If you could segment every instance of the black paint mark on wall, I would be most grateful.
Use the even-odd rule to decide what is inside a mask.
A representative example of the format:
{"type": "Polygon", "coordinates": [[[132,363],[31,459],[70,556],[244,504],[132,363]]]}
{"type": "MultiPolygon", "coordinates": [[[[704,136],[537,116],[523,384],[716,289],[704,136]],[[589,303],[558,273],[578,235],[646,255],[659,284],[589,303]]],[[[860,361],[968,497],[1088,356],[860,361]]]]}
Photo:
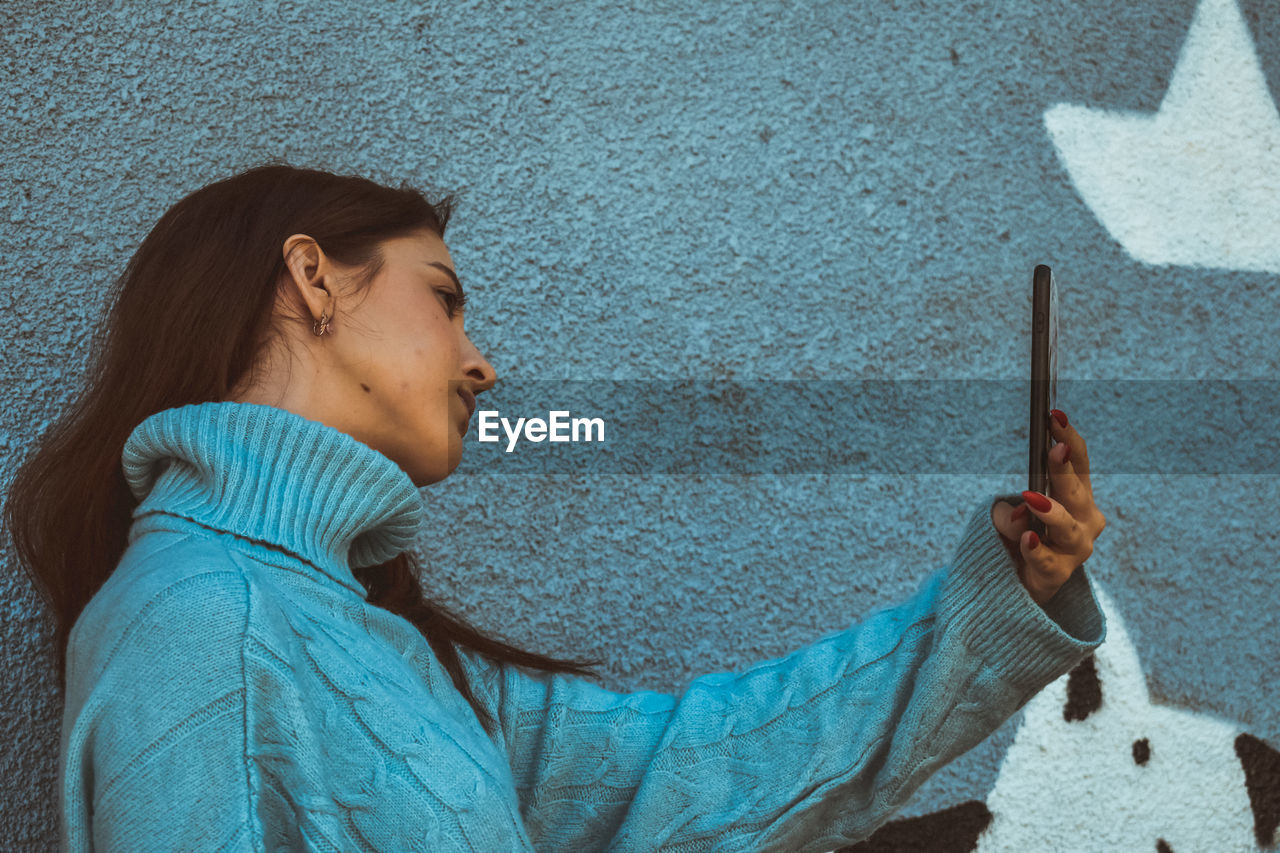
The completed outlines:
{"type": "Polygon", "coordinates": [[[1246,786],[1254,819],[1255,838],[1260,847],[1269,847],[1276,842],[1275,833],[1280,820],[1280,753],[1262,740],[1247,733],[1242,733],[1236,737],[1234,744],[1236,753],[1240,760],[1246,776],[1246,786]]]}
{"type": "Polygon", "coordinates": [[[1102,706],[1101,686],[1093,655],[1089,655],[1070,672],[1067,687],[1067,700],[1063,710],[1064,720],[1068,722],[1083,720],[1102,706]]]}
{"type": "Polygon", "coordinates": [[[1145,766],[1150,759],[1150,745],[1148,739],[1144,738],[1134,742],[1132,749],[1135,763],[1140,766],[1145,766]]]}
{"type": "Polygon", "coordinates": [[[969,801],[941,811],[917,817],[895,821],[881,826],[869,839],[839,849],[834,853],[918,853],[923,850],[932,853],[967,853],[975,849],[979,837],[991,821],[992,815],[984,802],[969,801]]]}

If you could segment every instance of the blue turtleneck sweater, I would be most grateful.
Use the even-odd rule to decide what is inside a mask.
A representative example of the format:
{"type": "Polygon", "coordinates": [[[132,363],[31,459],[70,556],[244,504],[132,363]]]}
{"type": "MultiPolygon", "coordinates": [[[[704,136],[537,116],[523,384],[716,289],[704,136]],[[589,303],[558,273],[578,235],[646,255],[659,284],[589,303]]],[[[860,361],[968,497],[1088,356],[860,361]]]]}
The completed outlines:
{"type": "Polygon", "coordinates": [[[693,679],[681,695],[612,692],[580,678],[497,664],[464,648],[461,657],[474,691],[500,725],[491,739],[413,624],[370,603],[351,569],[381,563],[413,546],[425,508],[410,478],[389,458],[335,429],[277,408],[244,403],[208,403],[167,410],[145,419],[128,438],[122,458],[126,481],[139,502],[120,564],[76,621],[70,637],[62,746],[62,838],[66,850],[615,851],[826,851],[866,837],[894,814],[929,775],[988,736],[1040,689],[1069,670],[1103,641],[1105,622],[1082,566],[1043,609],[1027,594],[989,517],[994,494],[977,503],[949,564],[923,579],[915,595],[781,658],[693,679]]]}

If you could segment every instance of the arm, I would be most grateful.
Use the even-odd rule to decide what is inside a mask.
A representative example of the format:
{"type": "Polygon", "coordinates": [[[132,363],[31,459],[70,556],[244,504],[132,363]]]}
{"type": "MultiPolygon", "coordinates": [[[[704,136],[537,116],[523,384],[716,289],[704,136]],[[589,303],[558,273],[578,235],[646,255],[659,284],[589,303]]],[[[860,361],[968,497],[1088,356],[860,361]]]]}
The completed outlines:
{"type": "Polygon", "coordinates": [[[78,624],[73,639],[76,655],[69,659],[67,699],[63,723],[62,848],[68,851],[200,850],[262,850],[263,838],[254,810],[256,792],[245,750],[246,710],[242,649],[250,598],[242,575],[223,569],[195,573],[175,582],[146,588],[141,583],[78,624]],[[124,632],[101,630],[110,610],[137,613],[124,632]]]}
{"type": "Polygon", "coordinates": [[[652,692],[614,693],[577,678],[491,664],[464,651],[479,696],[494,711],[512,767],[527,828],[539,849],[825,851],[865,838],[895,813],[931,774],[987,737],[1039,690],[1075,665],[1103,641],[1105,624],[1082,567],[1042,609],[1017,580],[1013,562],[991,521],[991,497],[972,514],[950,566],[928,577],[910,599],[780,659],[761,662],[740,673],[714,673],[694,679],[680,698],[652,692]]]}

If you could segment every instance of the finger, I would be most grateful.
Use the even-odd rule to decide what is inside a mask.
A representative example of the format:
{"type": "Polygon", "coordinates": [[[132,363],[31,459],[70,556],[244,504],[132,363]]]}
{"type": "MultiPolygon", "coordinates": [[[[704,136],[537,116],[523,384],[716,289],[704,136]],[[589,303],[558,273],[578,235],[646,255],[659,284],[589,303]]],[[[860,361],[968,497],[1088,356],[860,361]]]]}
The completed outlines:
{"type": "Polygon", "coordinates": [[[1088,448],[1083,438],[1061,410],[1053,409],[1049,421],[1050,435],[1057,441],[1070,446],[1070,461],[1073,471],[1079,478],[1086,489],[1092,494],[1090,475],[1088,448]],[[1065,426],[1059,423],[1059,417],[1068,423],[1065,426]]]}
{"type": "Polygon", "coordinates": [[[1078,474],[1074,465],[1075,460],[1071,445],[1065,442],[1061,442],[1052,446],[1048,454],[1050,485],[1049,493],[1066,507],[1071,514],[1078,518],[1089,518],[1095,511],[1091,491],[1078,474]]]}
{"type": "Polygon", "coordinates": [[[1045,526],[1044,541],[1056,551],[1078,557],[1076,565],[1087,559],[1092,550],[1092,537],[1085,537],[1085,532],[1079,520],[1069,512],[1061,502],[1032,491],[1024,491],[1023,495],[1030,512],[1043,521],[1045,526]],[[1047,503],[1047,508],[1041,508],[1047,503]]]}
{"type": "Polygon", "coordinates": [[[993,523],[1000,535],[1012,543],[1016,543],[1024,532],[1030,528],[1030,518],[1024,503],[1015,506],[1003,500],[994,504],[992,510],[993,523]]]}
{"type": "Polygon", "coordinates": [[[1022,556],[1019,544],[1022,534],[1028,530],[1030,522],[1029,513],[1024,503],[1014,506],[1003,500],[995,503],[992,508],[992,516],[993,522],[1015,567],[1019,581],[1025,584],[1025,560],[1022,556]]]}
{"type": "Polygon", "coordinates": [[[1028,531],[1020,538],[1019,547],[1025,566],[1021,580],[1034,600],[1043,605],[1070,577],[1077,565],[1072,555],[1065,554],[1038,538],[1034,531],[1028,531]]]}

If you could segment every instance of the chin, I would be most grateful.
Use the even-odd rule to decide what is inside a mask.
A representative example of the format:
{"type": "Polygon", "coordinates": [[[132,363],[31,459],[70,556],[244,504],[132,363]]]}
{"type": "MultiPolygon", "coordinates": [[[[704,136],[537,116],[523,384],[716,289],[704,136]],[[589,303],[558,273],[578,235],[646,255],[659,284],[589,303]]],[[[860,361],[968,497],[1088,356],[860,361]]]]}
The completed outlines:
{"type": "Polygon", "coordinates": [[[451,472],[434,472],[430,473],[417,475],[411,477],[415,487],[420,489],[437,483],[447,478],[451,472]]]}
{"type": "Polygon", "coordinates": [[[410,477],[418,489],[444,480],[454,472],[461,460],[461,447],[456,450],[451,447],[444,465],[440,465],[440,460],[431,460],[431,464],[417,469],[410,477]]]}

